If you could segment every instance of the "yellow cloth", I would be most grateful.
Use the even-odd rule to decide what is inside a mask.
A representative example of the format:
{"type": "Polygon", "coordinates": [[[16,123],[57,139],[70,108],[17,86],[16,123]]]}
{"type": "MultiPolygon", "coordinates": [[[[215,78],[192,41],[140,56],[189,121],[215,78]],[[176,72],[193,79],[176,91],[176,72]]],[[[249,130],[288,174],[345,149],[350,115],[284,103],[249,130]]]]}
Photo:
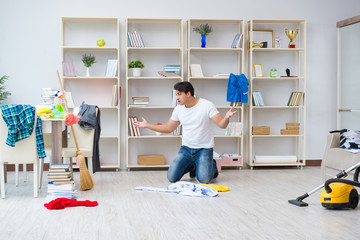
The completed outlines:
{"type": "Polygon", "coordinates": [[[223,185],[207,184],[200,183],[198,184],[208,186],[218,191],[219,192],[224,192],[229,191],[229,187],[223,185]]]}

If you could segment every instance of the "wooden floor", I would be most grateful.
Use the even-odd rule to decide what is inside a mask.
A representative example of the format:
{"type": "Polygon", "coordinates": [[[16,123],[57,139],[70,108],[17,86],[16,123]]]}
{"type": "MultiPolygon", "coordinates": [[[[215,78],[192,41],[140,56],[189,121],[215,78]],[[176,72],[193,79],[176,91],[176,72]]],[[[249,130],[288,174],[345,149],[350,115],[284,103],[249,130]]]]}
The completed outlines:
{"type": "MultiPolygon", "coordinates": [[[[187,197],[171,193],[135,191],[136,186],[165,187],[170,184],[166,178],[166,171],[139,171],[101,172],[94,175],[95,186],[92,190],[79,193],[79,200],[96,200],[100,204],[95,208],[77,207],[67,208],[63,210],[47,210],[44,206],[46,194],[46,176],[44,180],[45,185],[37,198],[32,198],[32,173],[27,174],[29,181],[24,183],[20,174],[20,186],[14,187],[14,172],[9,172],[6,187],[6,199],[0,201],[0,239],[77,239],[86,240],[97,239],[101,240],[120,239],[236,239],[284,239],[288,240],[299,239],[340,239],[351,240],[360,238],[360,206],[354,210],[333,211],[324,209],[319,202],[320,191],[306,199],[310,207],[302,208],[290,205],[287,201],[305,193],[321,184],[319,167],[305,167],[304,169],[290,168],[242,170],[226,170],[221,172],[215,184],[228,186],[231,191],[223,193],[217,198],[187,197]]],[[[77,186],[79,186],[79,172],[75,173],[77,186]]],[[[181,180],[190,181],[187,175],[181,180]]]]}

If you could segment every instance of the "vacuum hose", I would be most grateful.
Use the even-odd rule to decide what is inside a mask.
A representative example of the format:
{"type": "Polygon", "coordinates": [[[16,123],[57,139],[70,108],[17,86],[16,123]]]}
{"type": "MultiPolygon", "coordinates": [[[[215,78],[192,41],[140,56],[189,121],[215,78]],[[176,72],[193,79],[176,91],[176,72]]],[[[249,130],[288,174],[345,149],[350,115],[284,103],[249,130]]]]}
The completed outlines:
{"type": "Polygon", "coordinates": [[[360,167],[358,167],[355,172],[354,175],[354,181],[349,180],[345,179],[340,179],[336,178],[327,180],[324,185],[325,189],[327,193],[331,193],[332,191],[331,187],[328,185],[335,182],[338,182],[343,183],[355,186],[360,187],[360,181],[359,183],[358,178],[360,171],[360,167]]]}

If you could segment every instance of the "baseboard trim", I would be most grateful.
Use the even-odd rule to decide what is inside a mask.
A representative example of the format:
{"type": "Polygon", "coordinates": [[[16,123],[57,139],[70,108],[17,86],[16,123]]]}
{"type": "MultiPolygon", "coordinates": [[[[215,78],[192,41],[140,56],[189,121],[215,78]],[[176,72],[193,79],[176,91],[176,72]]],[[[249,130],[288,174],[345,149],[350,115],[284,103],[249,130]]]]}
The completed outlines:
{"type": "MultiPolygon", "coordinates": [[[[321,166],[321,159],[316,159],[314,160],[306,160],[306,166],[321,166]]],[[[7,171],[15,171],[15,165],[13,164],[7,164],[7,171]]],[[[27,171],[33,171],[33,165],[31,164],[27,164],[27,171]]],[[[44,166],[44,171],[48,171],[49,167],[49,163],[45,163],[44,166]]],[[[23,171],[23,164],[20,164],[19,167],[19,171],[23,171]]],[[[114,170],[115,172],[115,169],[114,170]]]]}
{"type": "Polygon", "coordinates": [[[316,159],[318,160],[306,160],[306,166],[321,166],[321,164],[322,160],[320,159],[316,159]]]}

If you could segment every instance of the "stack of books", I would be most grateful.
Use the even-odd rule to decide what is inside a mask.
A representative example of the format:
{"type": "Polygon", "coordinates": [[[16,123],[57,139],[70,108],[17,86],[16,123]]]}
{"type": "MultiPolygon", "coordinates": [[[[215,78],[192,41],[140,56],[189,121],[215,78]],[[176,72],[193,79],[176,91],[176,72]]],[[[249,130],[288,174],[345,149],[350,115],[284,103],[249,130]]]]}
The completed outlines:
{"type": "Polygon", "coordinates": [[[73,174],[69,167],[69,164],[52,164],[49,170],[48,175],[48,194],[47,198],[49,199],[64,198],[73,198],[77,196],[77,192],[75,189],[75,184],[73,178],[73,174]]]}
{"type": "Polygon", "coordinates": [[[240,47],[240,43],[242,38],[242,34],[238,33],[237,33],[234,38],[233,42],[231,46],[231,48],[238,48],[240,47]]]}
{"type": "Polygon", "coordinates": [[[180,72],[180,65],[166,65],[163,67],[163,71],[169,73],[175,73],[179,74],[180,72]]]}
{"type": "Polygon", "coordinates": [[[137,117],[133,116],[129,116],[128,118],[129,128],[129,136],[141,136],[140,129],[137,127],[135,127],[135,122],[137,122],[137,117]]]}
{"type": "Polygon", "coordinates": [[[129,107],[147,107],[149,103],[149,97],[132,97],[133,103],[134,104],[129,104],[129,107]]]}
{"type": "Polygon", "coordinates": [[[133,33],[127,32],[129,43],[130,47],[145,47],[144,44],[141,34],[135,31],[133,33]]]}

